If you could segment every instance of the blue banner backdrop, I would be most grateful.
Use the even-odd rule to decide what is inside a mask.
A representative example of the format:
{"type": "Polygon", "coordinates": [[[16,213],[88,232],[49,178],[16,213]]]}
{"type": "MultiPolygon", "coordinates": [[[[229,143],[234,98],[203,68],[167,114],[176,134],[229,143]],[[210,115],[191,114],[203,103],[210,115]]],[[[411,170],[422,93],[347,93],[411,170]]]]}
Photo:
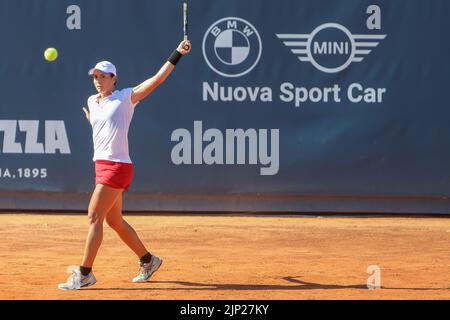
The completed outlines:
{"type": "MultiPolygon", "coordinates": [[[[447,213],[450,175],[450,111],[448,107],[450,78],[450,40],[447,34],[450,18],[450,2],[445,0],[399,0],[355,1],[346,0],[220,1],[189,0],[189,37],[193,45],[193,52],[183,59],[165,83],[137,106],[129,133],[130,151],[135,167],[135,176],[129,194],[154,197],[154,203],[134,207],[140,210],[274,210],[339,211],[339,206],[318,201],[313,205],[303,206],[312,199],[344,199],[353,204],[366,198],[371,200],[367,206],[346,206],[345,211],[414,211],[420,201],[440,201],[439,209],[423,206],[419,211],[447,213]],[[408,204],[398,209],[395,205],[377,206],[377,199],[400,199],[408,204]],[[193,199],[189,206],[165,206],[164,201],[176,198],[193,199]],[[240,206],[238,200],[246,196],[253,205],[240,206]],[[222,203],[213,205],[214,197],[222,197],[222,203]]],[[[55,192],[63,195],[84,194],[91,191],[94,185],[92,130],[81,109],[95,90],[87,72],[97,61],[110,60],[117,66],[120,88],[133,87],[154,74],[182,39],[182,1],[114,0],[44,0],[0,0],[0,189],[4,202],[15,192],[55,192]],[[57,61],[47,62],[42,55],[48,46],[58,48],[57,61]]],[[[17,201],[9,206],[21,209],[26,206],[17,201]]],[[[76,209],[77,205],[65,205],[66,209],[76,209]]]]}

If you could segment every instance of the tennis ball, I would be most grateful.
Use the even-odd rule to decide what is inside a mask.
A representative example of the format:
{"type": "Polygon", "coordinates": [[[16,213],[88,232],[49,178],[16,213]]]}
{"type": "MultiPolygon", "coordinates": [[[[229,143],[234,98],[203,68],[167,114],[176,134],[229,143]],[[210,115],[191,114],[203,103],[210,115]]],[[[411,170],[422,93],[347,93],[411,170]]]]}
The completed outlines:
{"type": "Polygon", "coordinates": [[[57,59],[58,55],[58,51],[54,48],[49,48],[45,50],[44,55],[45,59],[48,61],[55,61],[57,59]]]}

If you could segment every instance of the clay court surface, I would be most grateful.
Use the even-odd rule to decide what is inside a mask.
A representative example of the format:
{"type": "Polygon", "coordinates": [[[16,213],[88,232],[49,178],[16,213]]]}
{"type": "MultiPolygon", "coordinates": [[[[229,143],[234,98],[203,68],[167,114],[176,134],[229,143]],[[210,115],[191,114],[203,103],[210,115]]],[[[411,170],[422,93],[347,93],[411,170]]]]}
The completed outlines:
{"type": "Polygon", "coordinates": [[[136,230],[150,250],[164,259],[162,267],[147,284],[134,284],[130,281],[138,272],[137,258],[120,240],[113,230],[105,225],[104,240],[93,269],[98,281],[96,285],[79,291],[60,291],[56,285],[67,280],[66,267],[80,263],[87,229],[87,218],[81,215],[4,214],[0,215],[0,299],[141,299],[145,300],[164,299],[267,299],[271,300],[326,299],[450,299],[450,219],[414,217],[271,216],[207,215],[126,215],[126,219],[136,230]],[[381,272],[381,289],[367,290],[368,265],[379,265],[381,272]]]}

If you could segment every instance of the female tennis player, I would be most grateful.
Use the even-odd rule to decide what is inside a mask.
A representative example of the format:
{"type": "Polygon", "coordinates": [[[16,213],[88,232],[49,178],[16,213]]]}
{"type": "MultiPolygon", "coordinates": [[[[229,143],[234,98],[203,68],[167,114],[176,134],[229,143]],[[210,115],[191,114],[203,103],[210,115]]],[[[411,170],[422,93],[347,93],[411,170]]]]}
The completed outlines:
{"type": "Polygon", "coordinates": [[[103,223],[105,219],[109,226],[116,231],[125,244],[139,257],[140,265],[139,274],[131,281],[136,282],[146,282],[162,264],[162,259],[150,253],[146,248],[133,228],[122,218],[122,193],[129,188],[133,174],[133,165],[129,155],[128,142],[128,130],[134,111],[135,106],[155,89],[164,82],[180,59],[191,51],[191,43],[185,39],[171,55],[168,60],[154,76],[135,87],[116,91],[117,73],[115,66],[107,61],[100,62],[88,72],[93,78],[93,83],[99,93],[88,98],[88,109],[83,108],[85,114],[93,129],[94,156],[96,177],[96,185],[90,200],[88,209],[89,229],[85,245],[84,255],[80,266],[70,267],[71,275],[66,283],[59,284],[59,288],[65,290],[76,290],[96,284],[96,279],[92,271],[92,267],[103,237],[103,223]]]}

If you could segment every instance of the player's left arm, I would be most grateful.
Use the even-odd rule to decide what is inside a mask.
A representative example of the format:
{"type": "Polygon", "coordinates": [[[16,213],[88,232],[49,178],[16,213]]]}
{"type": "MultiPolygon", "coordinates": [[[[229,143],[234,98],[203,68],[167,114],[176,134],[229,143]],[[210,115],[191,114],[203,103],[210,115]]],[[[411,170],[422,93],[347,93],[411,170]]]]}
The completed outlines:
{"type": "MultiPolygon", "coordinates": [[[[168,61],[167,61],[154,76],[148,79],[137,86],[133,88],[133,91],[131,97],[132,103],[135,104],[142,100],[146,97],[155,89],[162,84],[174,69],[175,65],[168,61]]],[[[179,45],[176,50],[183,56],[187,54],[191,51],[191,43],[187,40],[183,40],[179,45]]]]}

